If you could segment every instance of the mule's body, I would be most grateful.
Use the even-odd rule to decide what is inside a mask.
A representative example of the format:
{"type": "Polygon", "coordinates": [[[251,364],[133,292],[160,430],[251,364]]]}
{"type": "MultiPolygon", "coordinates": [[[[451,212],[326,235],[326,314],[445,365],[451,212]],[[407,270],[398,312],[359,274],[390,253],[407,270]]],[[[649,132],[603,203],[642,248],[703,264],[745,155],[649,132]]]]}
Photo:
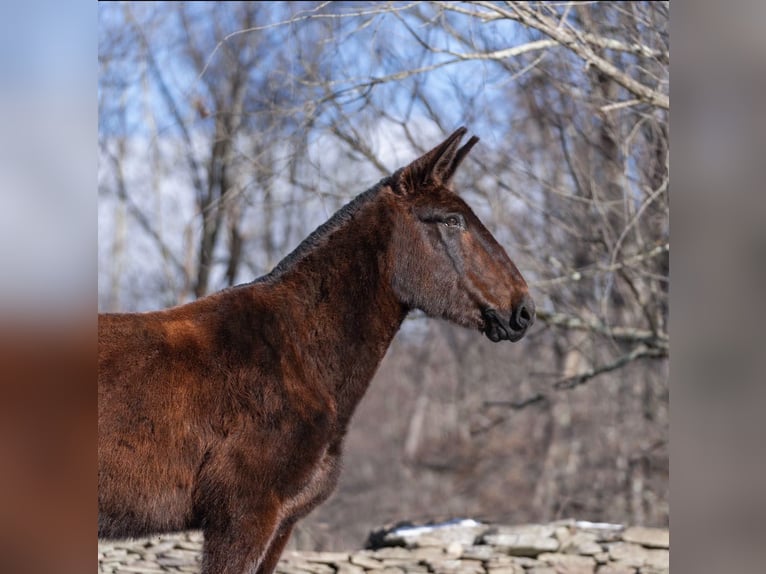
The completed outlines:
{"type": "Polygon", "coordinates": [[[266,277],[169,310],[139,314],[99,315],[99,537],[124,537],[201,527],[205,534],[204,573],[272,572],[295,522],[331,494],[339,473],[342,442],[352,415],[407,312],[413,308],[481,330],[493,340],[520,338],[533,319],[534,309],[521,274],[468,207],[448,187],[450,178],[476,138],[458,150],[463,128],[431,152],[363,194],[333,216],[266,277]]]}

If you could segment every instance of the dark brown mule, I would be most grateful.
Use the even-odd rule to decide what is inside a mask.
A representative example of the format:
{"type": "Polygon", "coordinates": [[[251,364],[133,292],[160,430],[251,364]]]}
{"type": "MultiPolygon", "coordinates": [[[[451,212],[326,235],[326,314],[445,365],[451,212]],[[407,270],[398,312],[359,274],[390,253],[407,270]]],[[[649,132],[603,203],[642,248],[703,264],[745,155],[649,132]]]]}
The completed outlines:
{"type": "Polygon", "coordinates": [[[99,537],[136,537],[164,531],[202,528],[205,535],[203,573],[272,573],[295,522],[328,497],[337,482],[343,439],[354,411],[407,312],[414,309],[484,332],[492,341],[520,339],[534,318],[534,306],[520,272],[465,202],[448,188],[455,170],[479,138],[458,147],[466,129],[460,128],[436,148],[357,197],[326,222],[265,277],[169,310],[138,314],[99,315],[99,537]]]}

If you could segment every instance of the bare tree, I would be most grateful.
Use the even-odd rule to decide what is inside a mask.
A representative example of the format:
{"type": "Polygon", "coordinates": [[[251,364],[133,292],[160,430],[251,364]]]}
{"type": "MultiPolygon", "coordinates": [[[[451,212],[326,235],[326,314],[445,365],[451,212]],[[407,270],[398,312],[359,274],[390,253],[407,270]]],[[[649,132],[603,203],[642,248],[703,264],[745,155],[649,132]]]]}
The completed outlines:
{"type": "Polygon", "coordinates": [[[502,350],[468,333],[414,317],[395,342],[349,436],[349,469],[337,495],[296,533],[296,545],[315,548],[356,544],[366,529],[394,518],[427,519],[463,513],[495,520],[538,520],[574,514],[595,519],[667,524],[667,390],[669,250],[669,35],[667,2],[401,2],[379,3],[280,3],[127,4],[101,7],[100,92],[101,201],[104,215],[100,267],[102,306],[127,308],[173,304],[254,277],[266,271],[342,203],[429,146],[457,124],[468,124],[483,140],[457,185],[529,277],[538,308],[538,325],[525,344],[502,350]]]}

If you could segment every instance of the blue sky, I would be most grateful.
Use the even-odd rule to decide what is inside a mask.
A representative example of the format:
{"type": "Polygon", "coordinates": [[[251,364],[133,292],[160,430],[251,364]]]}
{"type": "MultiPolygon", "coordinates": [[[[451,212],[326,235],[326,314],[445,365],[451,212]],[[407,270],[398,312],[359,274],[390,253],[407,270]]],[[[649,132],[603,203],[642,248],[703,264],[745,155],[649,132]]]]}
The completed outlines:
{"type": "MultiPolygon", "coordinates": [[[[323,66],[325,77],[335,81],[335,89],[342,90],[352,87],[356,81],[387,75],[412,68],[415,64],[429,66],[455,57],[446,53],[432,53],[424,62],[415,59],[422,51],[405,24],[392,14],[374,16],[366,29],[357,32],[358,20],[347,19],[339,22],[333,33],[344,39],[337,52],[327,53],[323,66]],[[373,52],[384,54],[383,61],[375,61],[373,52]]],[[[182,106],[182,115],[190,114],[191,94],[205,92],[203,84],[178,51],[177,38],[181,31],[177,18],[159,6],[130,5],[137,20],[155,19],[160,14],[160,35],[154,34],[152,48],[158,65],[168,79],[168,87],[182,106]]],[[[493,62],[469,61],[433,70],[418,77],[433,102],[441,108],[447,124],[454,125],[460,122],[460,116],[450,117],[451,86],[459,81],[476,98],[477,107],[486,106],[490,98],[497,97],[490,86],[506,81],[508,73],[493,62]]],[[[310,50],[312,43],[322,40],[322,21],[310,21],[247,34],[254,43],[259,35],[281,36],[286,51],[310,50]]],[[[522,27],[513,22],[499,21],[481,24],[481,35],[468,31],[480,51],[492,50],[523,42],[526,37],[522,27]]],[[[412,30],[440,50],[467,51],[438,26],[425,27],[415,18],[403,12],[402,18],[412,30]]],[[[141,100],[138,94],[141,65],[135,62],[123,68],[124,77],[133,79],[135,83],[129,88],[127,129],[134,133],[146,127],[135,107],[141,100]]],[[[125,21],[122,4],[102,3],[99,7],[99,35],[102,42],[112,37],[106,30],[131,29],[125,21]]],[[[206,28],[204,19],[199,29],[199,47],[204,47],[213,67],[217,58],[223,57],[223,49],[214,50],[215,42],[224,34],[238,31],[242,25],[232,19],[218,34],[206,28]]],[[[407,91],[392,85],[380,85],[373,88],[376,92],[384,92],[395,113],[403,114],[408,103],[407,91]]],[[[285,20],[286,12],[283,3],[274,3],[268,22],[258,23],[262,25],[285,20]]],[[[271,54],[265,53],[255,73],[267,73],[272,63],[271,54]]],[[[475,129],[489,136],[496,121],[481,125],[481,119],[476,117],[475,129]]],[[[152,83],[153,100],[160,119],[165,115],[161,99],[152,83]]],[[[346,111],[353,111],[358,91],[353,90],[344,98],[346,111]]],[[[210,8],[204,3],[190,4],[190,13],[203,13],[210,8]]],[[[100,126],[103,134],[124,128],[106,123],[100,126]]],[[[452,15],[473,28],[477,23],[463,17],[452,15]]],[[[160,127],[172,126],[173,120],[168,118],[160,127]]],[[[235,6],[226,6],[223,12],[234,10],[235,6]]],[[[509,108],[505,111],[507,119],[511,113],[509,108]]],[[[503,111],[495,108],[495,115],[503,111]]]]}
{"type": "Polygon", "coordinates": [[[3,304],[8,304],[14,313],[24,312],[28,306],[39,313],[48,304],[59,314],[70,312],[72,304],[61,305],[62,300],[79,302],[91,294],[95,229],[93,198],[94,140],[96,125],[94,86],[96,82],[95,55],[97,44],[94,30],[96,22],[95,6],[91,3],[49,2],[0,2],[0,196],[3,208],[0,212],[0,292],[3,304]]]}

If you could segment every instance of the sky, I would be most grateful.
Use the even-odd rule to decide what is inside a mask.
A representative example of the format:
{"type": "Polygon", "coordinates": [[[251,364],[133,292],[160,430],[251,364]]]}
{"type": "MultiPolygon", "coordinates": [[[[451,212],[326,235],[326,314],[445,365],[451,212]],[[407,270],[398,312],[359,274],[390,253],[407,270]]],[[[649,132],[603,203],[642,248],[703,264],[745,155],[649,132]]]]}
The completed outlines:
{"type": "Polygon", "coordinates": [[[60,302],[81,299],[92,292],[93,259],[82,255],[94,252],[95,226],[93,200],[93,176],[95,165],[92,142],[96,129],[94,86],[96,82],[94,62],[96,47],[94,10],[83,3],[67,4],[52,2],[0,2],[0,196],[3,206],[0,210],[0,301],[17,313],[29,308],[40,310],[48,304],[59,312],[72,307],[60,302]]]}

